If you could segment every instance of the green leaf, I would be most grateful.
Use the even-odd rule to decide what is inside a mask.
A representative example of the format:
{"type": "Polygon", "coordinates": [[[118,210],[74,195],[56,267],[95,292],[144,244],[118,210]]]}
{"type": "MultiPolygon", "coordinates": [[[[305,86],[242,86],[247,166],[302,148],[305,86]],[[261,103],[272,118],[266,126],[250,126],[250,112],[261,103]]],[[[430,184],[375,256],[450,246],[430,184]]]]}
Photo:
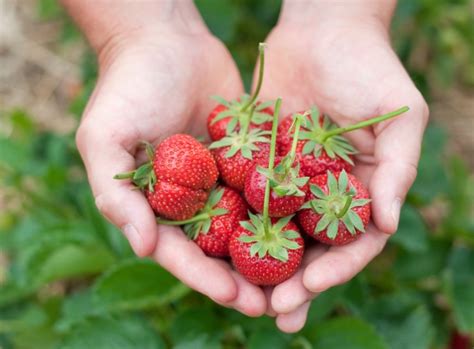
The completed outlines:
{"type": "Polygon", "coordinates": [[[101,304],[109,309],[139,309],[157,306],[171,302],[181,298],[189,290],[170,274],[153,261],[145,259],[132,259],[121,262],[99,278],[93,286],[93,294],[97,303],[101,304]]]}
{"type": "Polygon", "coordinates": [[[420,306],[408,314],[404,314],[403,318],[397,318],[389,320],[378,319],[375,323],[380,334],[386,341],[389,345],[391,349],[428,349],[432,347],[435,331],[431,321],[430,314],[426,307],[420,306]]]}
{"type": "Polygon", "coordinates": [[[327,235],[330,239],[334,240],[338,232],[339,222],[339,220],[337,219],[333,219],[328,226],[327,231],[327,235]]]}
{"type": "Polygon", "coordinates": [[[349,217],[350,220],[357,230],[362,231],[360,232],[365,232],[364,224],[363,223],[359,215],[353,211],[351,210],[350,209],[347,213],[349,217]]]}
{"type": "Polygon", "coordinates": [[[338,193],[338,184],[336,179],[331,171],[328,171],[327,174],[327,181],[329,193],[332,194],[338,193]]]}
{"type": "Polygon", "coordinates": [[[442,156],[446,141],[446,134],[443,129],[432,124],[430,124],[426,130],[424,136],[421,155],[418,167],[418,175],[410,191],[410,197],[424,204],[431,202],[435,197],[439,196],[443,193],[446,193],[449,189],[446,172],[444,165],[444,160],[442,156]]]}
{"type": "Polygon", "coordinates": [[[100,317],[86,320],[71,331],[64,339],[57,349],[82,349],[86,348],[103,349],[110,349],[114,348],[127,349],[165,349],[165,344],[159,335],[146,320],[140,317],[123,315],[119,317],[100,317]]]}
{"type": "Polygon", "coordinates": [[[355,318],[345,317],[335,319],[315,325],[313,334],[310,341],[313,346],[313,349],[339,349],[343,348],[358,349],[388,349],[389,347],[370,325],[363,321],[355,318]]]}
{"type": "Polygon", "coordinates": [[[250,337],[247,345],[247,349],[263,349],[267,348],[276,349],[286,349],[290,348],[290,342],[291,338],[290,335],[283,333],[275,328],[265,328],[258,331],[253,332],[250,337]]]}
{"type": "MultiPolygon", "coordinates": [[[[316,145],[316,143],[314,141],[308,140],[303,147],[302,152],[303,155],[305,155],[309,154],[315,149],[316,145]]],[[[302,135],[301,137],[303,137],[302,135]]]]}
{"type": "Polygon", "coordinates": [[[221,348],[219,342],[223,335],[223,331],[221,318],[212,308],[202,307],[189,309],[180,314],[174,319],[168,332],[173,344],[173,348],[188,349],[217,349],[221,348]]]}
{"type": "Polygon", "coordinates": [[[427,251],[428,245],[428,232],[425,224],[421,216],[415,208],[409,204],[405,204],[401,209],[400,222],[397,232],[390,239],[391,243],[397,244],[410,252],[418,252],[418,253],[427,251]]]}
{"type": "MultiPolygon", "coordinates": [[[[225,41],[231,40],[234,36],[238,27],[239,20],[242,10],[240,6],[233,2],[228,0],[216,2],[212,0],[196,0],[196,6],[198,7],[199,11],[210,30],[222,40],[225,41]],[[228,14],[225,16],[221,15],[223,14],[228,14]]],[[[240,99],[244,102],[244,98],[240,99]]]]}
{"type": "Polygon", "coordinates": [[[322,198],[326,196],[326,195],[322,189],[319,186],[312,184],[310,186],[311,191],[315,197],[316,196],[318,198],[322,198]]]}
{"type": "Polygon", "coordinates": [[[223,105],[227,107],[231,106],[230,105],[230,103],[226,100],[220,96],[216,95],[212,95],[210,98],[215,101],[222,105],[223,105]]]}
{"type": "Polygon", "coordinates": [[[474,274],[471,272],[474,265],[474,251],[465,247],[454,247],[451,253],[448,266],[444,273],[444,286],[445,292],[453,308],[454,317],[457,327],[461,332],[470,333],[474,332],[474,274]]]}
{"type": "MultiPolygon", "coordinates": [[[[419,252],[416,250],[401,250],[397,255],[393,270],[396,276],[401,280],[413,281],[418,280],[422,281],[423,279],[433,277],[438,277],[447,263],[448,256],[451,245],[450,241],[438,240],[428,240],[427,247],[424,252],[419,252]]],[[[396,234],[389,239],[389,244],[393,244],[392,240],[396,234]]]]}
{"type": "MultiPolygon", "coordinates": [[[[327,228],[328,225],[333,221],[333,217],[327,214],[324,214],[318,222],[315,228],[315,233],[318,233],[322,231],[327,228]]],[[[335,221],[336,221],[337,224],[337,218],[335,221]]],[[[337,234],[337,229],[336,232],[337,234]]]]}
{"type": "Polygon", "coordinates": [[[272,226],[275,232],[276,231],[281,232],[284,227],[288,224],[293,217],[295,215],[292,215],[281,218],[272,226]]]}
{"type": "Polygon", "coordinates": [[[342,194],[346,192],[346,190],[348,182],[348,178],[347,174],[345,170],[343,170],[340,174],[338,180],[339,192],[342,194]]]}

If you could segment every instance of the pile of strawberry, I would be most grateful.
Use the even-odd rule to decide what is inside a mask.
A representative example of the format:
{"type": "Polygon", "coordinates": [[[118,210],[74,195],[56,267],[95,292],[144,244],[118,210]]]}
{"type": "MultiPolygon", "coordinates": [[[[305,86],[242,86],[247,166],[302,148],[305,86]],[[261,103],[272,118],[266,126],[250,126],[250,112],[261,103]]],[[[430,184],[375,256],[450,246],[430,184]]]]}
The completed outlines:
{"type": "Polygon", "coordinates": [[[252,96],[245,95],[235,101],[227,101],[219,97],[214,97],[219,103],[209,116],[207,124],[212,143],[207,146],[187,134],[177,134],[164,139],[155,149],[149,144],[145,144],[149,161],[134,171],[117,175],[117,179],[131,179],[136,186],[143,190],[160,224],[181,225],[184,231],[209,256],[225,258],[229,257],[236,270],[252,283],[263,286],[279,284],[293,275],[300,265],[304,252],[303,233],[324,244],[343,245],[355,240],[366,230],[371,214],[369,192],[351,172],[354,165],[353,157],[357,150],[341,134],[400,115],[409,108],[403,107],[393,112],[340,129],[314,107],[306,112],[288,115],[278,124],[281,101],[261,103],[257,100],[263,77],[264,52],[262,43],[259,47],[260,74],[256,90],[252,96]]]}

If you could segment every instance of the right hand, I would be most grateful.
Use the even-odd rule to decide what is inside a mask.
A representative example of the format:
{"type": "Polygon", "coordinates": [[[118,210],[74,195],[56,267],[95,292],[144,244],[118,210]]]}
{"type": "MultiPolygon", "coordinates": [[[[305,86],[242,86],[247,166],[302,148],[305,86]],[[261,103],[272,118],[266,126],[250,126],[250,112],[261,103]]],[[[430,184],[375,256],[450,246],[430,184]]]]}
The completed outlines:
{"type": "Polygon", "coordinates": [[[138,256],[151,256],[161,265],[190,287],[225,306],[232,307],[249,316],[259,316],[265,312],[267,303],[263,290],[249,283],[223,261],[208,257],[176,227],[158,226],[153,212],[143,194],[133,188],[130,182],[113,180],[113,175],[135,169],[141,155],[137,147],[142,140],[156,144],[169,135],[183,132],[199,136],[206,135],[206,117],[214,105],[209,96],[216,94],[228,99],[238,98],[243,91],[242,81],[230,54],[220,42],[210,34],[200,18],[193,18],[191,22],[185,19],[162,22],[150,29],[142,28],[124,33],[117,33],[104,44],[98,53],[100,73],[97,85],[84,113],[82,121],[77,133],[77,145],[84,162],[97,206],[104,216],[123,231],[138,256]]]}

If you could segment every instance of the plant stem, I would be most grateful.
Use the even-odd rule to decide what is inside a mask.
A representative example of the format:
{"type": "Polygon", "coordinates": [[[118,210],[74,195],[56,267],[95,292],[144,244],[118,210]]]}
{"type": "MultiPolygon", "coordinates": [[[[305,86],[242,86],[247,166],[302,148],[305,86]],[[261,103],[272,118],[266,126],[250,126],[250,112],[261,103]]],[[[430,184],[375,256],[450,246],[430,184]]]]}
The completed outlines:
{"type": "Polygon", "coordinates": [[[121,173],[114,175],[113,179],[130,179],[134,177],[136,170],[128,172],[122,173],[121,173]]]}
{"type": "Polygon", "coordinates": [[[352,196],[350,195],[348,195],[344,206],[340,211],[335,214],[337,218],[341,218],[346,214],[349,209],[352,202],[352,196]]]}
{"type": "MultiPolygon", "coordinates": [[[[268,170],[271,171],[273,170],[275,160],[276,144],[276,140],[278,124],[279,114],[282,100],[279,97],[276,101],[272,124],[272,130],[270,152],[269,157],[268,170]]],[[[266,182],[265,193],[263,211],[263,218],[265,234],[268,237],[270,233],[269,224],[270,223],[269,216],[270,187],[270,181],[267,177],[266,182]]]]}
{"type": "Polygon", "coordinates": [[[291,168],[294,162],[296,155],[296,151],[299,135],[301,123],[301,117],[298,115],[296,118],[294,128],[292,144],[290,152],[290,168],[291,168]]]}
{"type": "Polygon", "coordinates": [[[189,219],[180,221],[167,220],[159,218],[156,218],[157,223],[166,225],[177,226],[196,222],[205,220],[210,218],[210,217],[209,213],[205,212],[207,213],[202,213],[195,216],[189,219]]]}
{"type": "Polygon", "coordinates": [[[247,137],[252,117],[256,107],[256,105],[252,105],[252,106],[244,121],[242,125],[241,132],[242,137],[244,144],[247,140],[247,137]]]}
{"type": "Polygon", "coordinates": [[[384,121],[397,116],[404,113],[410,109],[407,105],[389,113],[378,116],[355,124],[344,127],[338,128],[330,131],[325,134],[320,143],[324,143],[328,138],[341,134],[362,128],[368,126],[384,121]]]}
{"type": "Polygon", "coordinates": [[[254,92],[248,102],[242,107],[241,111],[244,112],[248,109],[249,106],[253,104],[256,100],[259,94],[262,85],[264,73],[264,54],[265,44],[263,43],[259,43],[258,50],[259,48],[259,72],[257,84],[256,88],[254,92]]]}

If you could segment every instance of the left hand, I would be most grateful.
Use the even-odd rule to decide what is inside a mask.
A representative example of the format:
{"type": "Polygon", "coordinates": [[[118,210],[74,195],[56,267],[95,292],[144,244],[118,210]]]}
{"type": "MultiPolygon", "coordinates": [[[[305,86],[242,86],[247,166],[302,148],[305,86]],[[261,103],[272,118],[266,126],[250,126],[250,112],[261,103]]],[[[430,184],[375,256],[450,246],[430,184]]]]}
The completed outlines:
{"type": "Polygon", "coordinates": [[[338,124],[343,126],[394,110],[408,104],[410,111],[397,118],[376,125],[372,128],[355,131],[345,135],[359,151],[354,172],[369,189],[372,200],[372,217],[374,222],[359,240],[344,246],[328,248],[318,245],[307,250],[302,267],[292,278],[268,291],[269,308],[267,313],[276,316],[277,327],[286,332],[296,332],[304,326],[311,299],[329,288],[346,282],[356,275],[376,256],[381,252],[390,235],[397,230],[401,205],[416,176],[422,138],[428,119],[428,107],[390,46],[387,28],[374,17],[361,19],[333,18],[317,21],[308,21],[305,16],[288,21],[280,22],[267,39],[266,74],[261,93],[261,100],[283,97],[282,116],[307,109],[314,103],[338,124]]]}

